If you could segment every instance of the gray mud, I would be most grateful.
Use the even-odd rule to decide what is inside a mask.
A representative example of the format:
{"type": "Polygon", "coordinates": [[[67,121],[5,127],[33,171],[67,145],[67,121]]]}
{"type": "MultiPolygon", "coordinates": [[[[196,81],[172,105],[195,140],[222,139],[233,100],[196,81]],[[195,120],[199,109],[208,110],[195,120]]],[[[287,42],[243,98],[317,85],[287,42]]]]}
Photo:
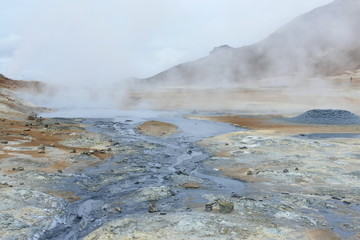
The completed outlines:
{"type": "Polygon", "coordinates": [[[315,110],[310,110],[298,116],[292,118],[282,119],[284,121],[291,122],[289,123],[308,124],[324,124],[339,125],[343,125],[360,124],[360,117],[348,111],[344,110],[322,109],[313,109],[315,110]]]}
{"type": "Polygon", "coordinates": [[[83,122],[89,126],[88,130],[97,132],[107,136],[113,144],[113,151],[117,151],[113,157],[96,166],[84,168],[81,172],[75,171],[55,187],[58,191],[72,191],[82,199],[73,203],[68,202],[65,207],[65,215],[60,215],[55,219],[51,228],[37,233],[30,239],[80,239],[107,222],[135,214],[146,214],[148,211],[149,201],[157,201],[158,211],[167,213],[176,212],[191,212],[190,204],[204,204],[209,202],[203,198],[203,194],[222,194],[231,195],[234,191],[241,192],[244,187],[243,182],[222,177],[215,171],[204,166],[202,162],[210,156],[195,143],[204,138],[240,130],[242,129],[225,124],[186,119],[182,117],[167,116],[157,116],[156,120],[166,121],[177,125],[181,132],[171,137],[165,138],[158,138],[141,135],[135,130],[137,125],[148,118],[139,116],[125,116],[112,119],[89,119],[83,122]],[[179,186],[187,182],[197,182],[202,186],[198,189],[185,189],[179,186]]]}

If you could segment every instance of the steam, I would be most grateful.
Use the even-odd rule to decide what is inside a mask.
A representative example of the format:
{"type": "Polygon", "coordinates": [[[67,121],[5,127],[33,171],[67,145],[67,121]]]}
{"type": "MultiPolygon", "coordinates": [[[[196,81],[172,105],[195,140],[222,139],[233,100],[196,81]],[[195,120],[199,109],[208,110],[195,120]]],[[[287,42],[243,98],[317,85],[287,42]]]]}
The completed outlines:
{"type": "MultiPolygon", "coordinates": [[[[46,96],[32,96],[38,104],[53,107],[132,107],[151,108],[160,103],[165,102],[175,108],[182,104],[170,95],[181,92],[182,99],[189,98],[189,105],[194,105],[194,109],[210,105],[221,104],[223,96],[213,97],[210,101],[207,93],[197,97],[192,94],[196,88],[211,92],[213,88],[233,89],[259,86],[262,79],[267,87],[285,81],[290,81],[294,87],[302,80],[300,73],[312,72],[314,63],[308,60],[312,58],[304,49],[296,48],[295,41],[302,42],[305,47],[312,41],[311,34],[327,20],[319,20],[319,25],[306,35],[306,29],[299,34],[287,31],[285,26],[280,38],[287,40],[288,47],[276,40],[278,36],[270,36],[268,41],[261,42],[254,47],[247,47],[231,49],[220,48],[209,56],[192,63],[182,65],[154,78],[158,84],[149,80],[147,84],[132,77],[146,78],[174,65],[204,56],[215,46],[229,44],[235,47],[250,45],[263,39],[277,28],[294,17],[317,6],[331,2],[331,0],[305,1],[291,2],[283,0],[270,1],[262,0],[252,1],[246,0],[240,1],[232,0],[226,3],[219,0],[201,0],[191,3],[178,0],[95,1],[77,0],[50,1],[36,0],[33,4],[26,16],[17,36],[21,36],[4,73],[10,77],[17,78],[24,75],[28,79],[43,81],[52,86],[46,96]],[[270,6],[279,10],[273,15],[268,15],[270,6]],[[169,91],[163,87],[167,84],[172,87],[169,91]],[[281,49],[291,49],[287,52],[281,49]],[[297,75],[291,77],[289,73],[297,75]],[[296,62],[292,63],[296,56],[296,62]]],[[[308,51],[326,59],[332,54],[333,49],[329,48],[335,42],[327,42],[329,38],[339,43],[348,42],[341,48],[345,48],[359,38],[347,41],[352,32],[347,30],[340,22],[335,29],[341,29],[340,37],[334,32],[327,32],[323,38],[325,45],[308,51]]],[[[327,61],[323,68],[331,68],[327,61]]],[[[343,56],[332,57],[341,61],[343,56]]],[[[236,106],[230,101],[227,106],[236,106]]]]}

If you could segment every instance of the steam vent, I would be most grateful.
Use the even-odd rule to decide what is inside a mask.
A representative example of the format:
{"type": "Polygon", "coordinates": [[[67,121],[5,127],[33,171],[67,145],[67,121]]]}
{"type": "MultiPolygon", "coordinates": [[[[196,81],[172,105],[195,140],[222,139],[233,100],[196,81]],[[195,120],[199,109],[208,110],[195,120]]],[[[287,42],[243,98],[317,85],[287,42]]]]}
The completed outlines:
{"type": "Polygon", "coordinates": [[[356,124],[360,124],[360,117],[350,112],[345,110],[319,109],[313,109],[315,110],[310,110],[296,117],[290,118],[286,120],[294,123],[307,124],[326,124],[341,125],[356,124]]]}

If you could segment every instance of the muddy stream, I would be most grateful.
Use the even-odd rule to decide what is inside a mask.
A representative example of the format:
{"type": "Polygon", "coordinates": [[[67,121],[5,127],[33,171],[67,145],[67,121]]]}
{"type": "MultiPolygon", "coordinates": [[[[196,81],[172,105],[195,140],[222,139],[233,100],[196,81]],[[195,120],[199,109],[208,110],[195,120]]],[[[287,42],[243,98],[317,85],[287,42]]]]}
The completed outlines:
{"type": "Polygon", "coordinates": [[[105,223],[112,220],[135,214],[148,213],[149,201],[142,199],[141,190],[153,187],[159,187],[165,190],[170,188],[170,193],[156,202],[159,213],[164,214],[171,212],[178,212],[191,211],[191,206],[204,206],[208,201],[202,198],[203,193],[221,193],[225,194],[240,193],[244,190],[244,184],[240,181],[222,177],[217,171],[205,167],[202,162],[210,156],[205,150],[198,146],[196,142],[205,138],[236,131],[241,131],[242,129],[226,124],[204,121],[187,119],[182,115],[176,115],[167,113],[151,115],[151,113],[145,114],[140,114],[129,112],[120,117],[108,118],[92,118],[84,119],[83,123],[87,125],[89,131],[98,132],[110,139],[114,146],[119,148],[114,156],[97,165],[76,170],[58,186],[52,186],[58,191],[73,191],[82,199],[73,203],[67,202],[65,214],[56,218],[51,228],[38,233],[31,239],[56,239],[63,240],[80,239],[105,223]],[[160,138],[143,135],[136,131],[136,126],[140,123],[149,120],[156,120],[173,123],[182,131],[170,137],[160,138]],[[187,189],[180,187],[178,179],[193,180],[201,184],[202,188],[194,189],[187,189]]]}

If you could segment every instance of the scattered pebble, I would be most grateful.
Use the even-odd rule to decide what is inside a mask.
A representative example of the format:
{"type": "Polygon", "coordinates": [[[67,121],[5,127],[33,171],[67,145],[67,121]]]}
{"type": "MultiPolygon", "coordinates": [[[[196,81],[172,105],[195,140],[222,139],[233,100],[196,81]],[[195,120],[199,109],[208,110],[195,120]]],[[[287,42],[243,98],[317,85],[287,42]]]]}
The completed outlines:
{"type": "Polygon", "coordinates": [[[20,167],[22,166],[11,169],[14,171],[24,171],[24,167],[20,167]]]}

